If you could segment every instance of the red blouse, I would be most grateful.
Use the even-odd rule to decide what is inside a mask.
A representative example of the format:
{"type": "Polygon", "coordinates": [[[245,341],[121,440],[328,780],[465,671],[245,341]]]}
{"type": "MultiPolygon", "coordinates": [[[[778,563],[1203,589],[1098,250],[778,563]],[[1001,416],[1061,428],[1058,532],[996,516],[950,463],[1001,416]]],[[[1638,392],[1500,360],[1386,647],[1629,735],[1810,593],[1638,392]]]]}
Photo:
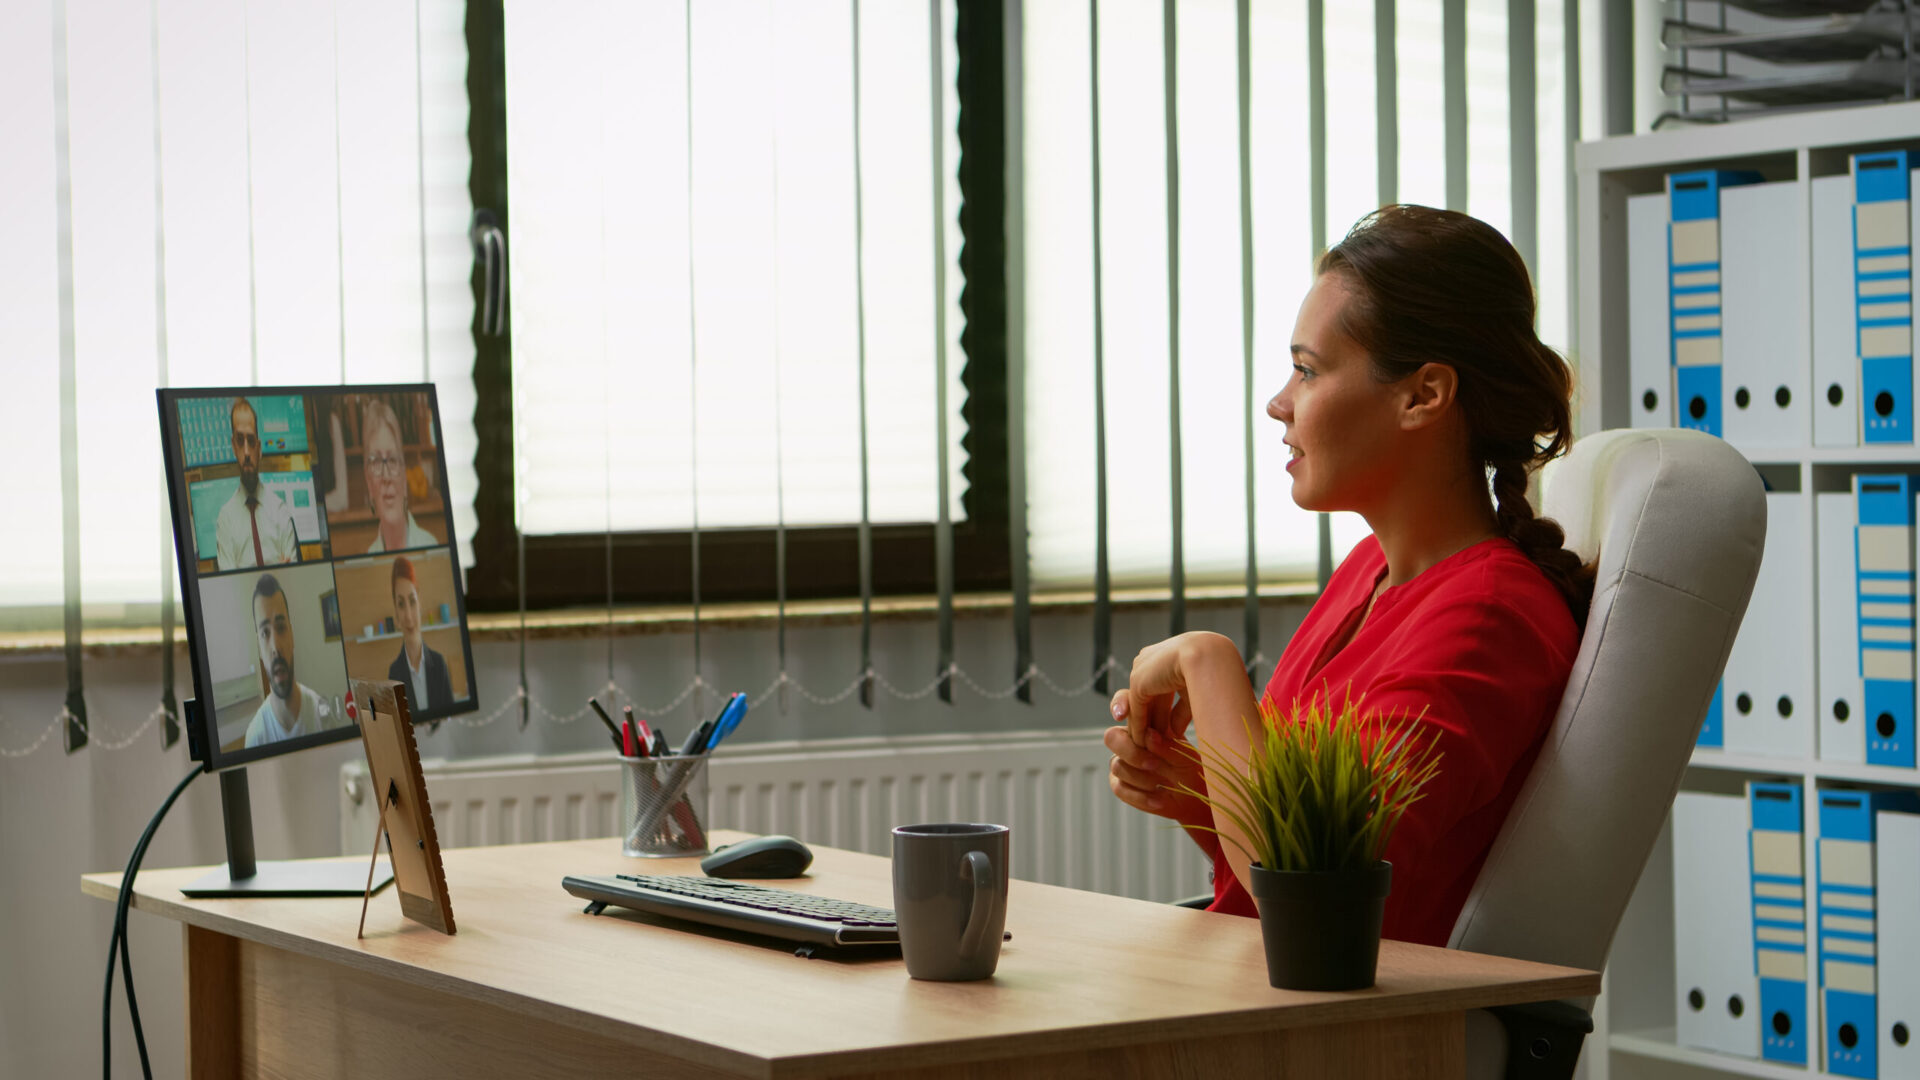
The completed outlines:
{"type": "MultiPolygon", "coordinates": [[[[1393,864],[1393,882],[1385,910],[1383,936],[1444,947],[1469,891],[1531,765],[1564,691],[1580,636],[1565,599],[1510,540],[1493,538],[1455,553],[1404,584],[1383,590],[1365,624],[1344,647],[1332,650],[1365,609],[1387,566],[1379,542],[1370,536],[1352,549],[1287,646],[1266,690],[1266,700],[1284,710],[1299,699],[1328,689],[1336,702],[1364,693],[1367,707],[1425,717],[1423,726],[1440,731],[1440,770],[1400,822],[1383,856],[1393,864]]],[[[1256,916],[1254,902],[1223,861],[1218,859],[1213,910],[1256,916]]]]}

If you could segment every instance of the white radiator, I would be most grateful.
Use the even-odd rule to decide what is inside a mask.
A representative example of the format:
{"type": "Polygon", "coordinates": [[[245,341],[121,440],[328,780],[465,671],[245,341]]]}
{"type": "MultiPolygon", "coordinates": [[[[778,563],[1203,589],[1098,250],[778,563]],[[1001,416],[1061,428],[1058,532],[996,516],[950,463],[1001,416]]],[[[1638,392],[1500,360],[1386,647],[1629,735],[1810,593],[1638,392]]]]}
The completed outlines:
{"type": "MultiPolygon", "coordinates": [[[[855,739],[739,746],[714,755],[707,819],[710,827],[792,835],[805,841],[878,854],[888,854],[894,825],[934,821],[992,821],[1012,828],[1013,877],[1165,902],[1207,891],[1207,861],[1177,827],[1121,805],[1108,790],[1108,754],[1100,740],[1101,728],[1069,732],[855,739]]],[[[537,758],[519,756],[423,762],[440,843],[448,848],[618,835],[619,769],[603,752],[537,758]]],[[[341,841],[343,852],[365,852],[375,825],[362,761],[342,765],[341,841]]]]}

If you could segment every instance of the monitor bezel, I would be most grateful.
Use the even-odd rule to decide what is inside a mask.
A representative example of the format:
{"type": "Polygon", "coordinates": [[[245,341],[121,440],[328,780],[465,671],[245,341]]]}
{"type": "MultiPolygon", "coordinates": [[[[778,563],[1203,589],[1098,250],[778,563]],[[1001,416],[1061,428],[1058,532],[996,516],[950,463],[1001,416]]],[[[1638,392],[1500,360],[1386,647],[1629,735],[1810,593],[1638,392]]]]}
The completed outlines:
{"type": "MultiPolygon", "coordinates": [[[[446,443],[435,383],[418,383],[342,384],[159,388],[156,392],[171,520],[194,694],[201,707],[188,711],[191,753],[211,772],[244,766],[265,759],[359,737],[357,726],[350,723],[334,729],[265,746],[223,752],[219,743],[217,713],[211,706],[211,660],[202,647],[205,625],[200,603],[197,548],[190,548],[194,538],[191,503],[178,418],[179,401],[206,398],[272,395],[322,395],[426,393],[434,430],[438,482],[449,535],[444,547],[454,564],[453,585],[469,692],[465,699],[438,710],[413,709],[414,723],[428,723],[479,710],[478,674],[475,667],[446,456],[446,443]]],[[[351,557],[330,554],[325,561],[330,566],[351,557]]],[[[309,453],[313,452],[313,433],[309,430],[309,453]]]]}

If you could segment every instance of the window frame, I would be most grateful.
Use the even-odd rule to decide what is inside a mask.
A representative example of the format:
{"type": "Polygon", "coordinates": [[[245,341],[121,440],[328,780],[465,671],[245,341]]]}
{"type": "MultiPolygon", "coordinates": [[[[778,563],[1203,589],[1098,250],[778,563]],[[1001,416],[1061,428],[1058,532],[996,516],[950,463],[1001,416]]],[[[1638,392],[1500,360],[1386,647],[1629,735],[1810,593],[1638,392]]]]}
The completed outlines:
{"type": "MultiPolygon", "coordinates": [[[[672,604],[692,599],[695,536],[698,540],[701,601],[774,601],[783,571],[789,600],[859,596],[858,524],[521,536],[514,518],[512,328],[509,308],[497,337],[479,331],[484,272],[477,264],[470,283],[475,293],[477,527],[467,579],[467,605],[476,612],[619,603],[672,604]]],[[[956,0],[958,124],[963,332],[961,336],[967,490],[961,495],[966,518],[953,523],[953,584],[957,592],[1006,591],[1010,586],[1008,405],[1004,41],[1003,0],[956,0]]],[[[508,184],[503,0],[468,0],[470,192],[475,209],[491,209],[513,250],[508,184]]],[[[937,590],[935,523],[872,526],[872,590],[875,595],[930,594],[937,590]]]]}

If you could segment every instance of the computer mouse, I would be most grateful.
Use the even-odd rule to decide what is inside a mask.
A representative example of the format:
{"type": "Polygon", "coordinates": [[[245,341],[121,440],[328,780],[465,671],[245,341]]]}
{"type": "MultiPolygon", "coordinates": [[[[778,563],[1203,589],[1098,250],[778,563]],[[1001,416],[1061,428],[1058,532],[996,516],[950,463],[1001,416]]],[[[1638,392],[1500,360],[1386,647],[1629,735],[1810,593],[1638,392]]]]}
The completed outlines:
{"type": "Polygon", "coordinates": [[[790,878],[800,876],[812,862],[813,854],[807,846],[794,838],[783,835],[768,835],[720,847],[701,861],[701,868],[706,875],[725,878],[790,878]]]}

